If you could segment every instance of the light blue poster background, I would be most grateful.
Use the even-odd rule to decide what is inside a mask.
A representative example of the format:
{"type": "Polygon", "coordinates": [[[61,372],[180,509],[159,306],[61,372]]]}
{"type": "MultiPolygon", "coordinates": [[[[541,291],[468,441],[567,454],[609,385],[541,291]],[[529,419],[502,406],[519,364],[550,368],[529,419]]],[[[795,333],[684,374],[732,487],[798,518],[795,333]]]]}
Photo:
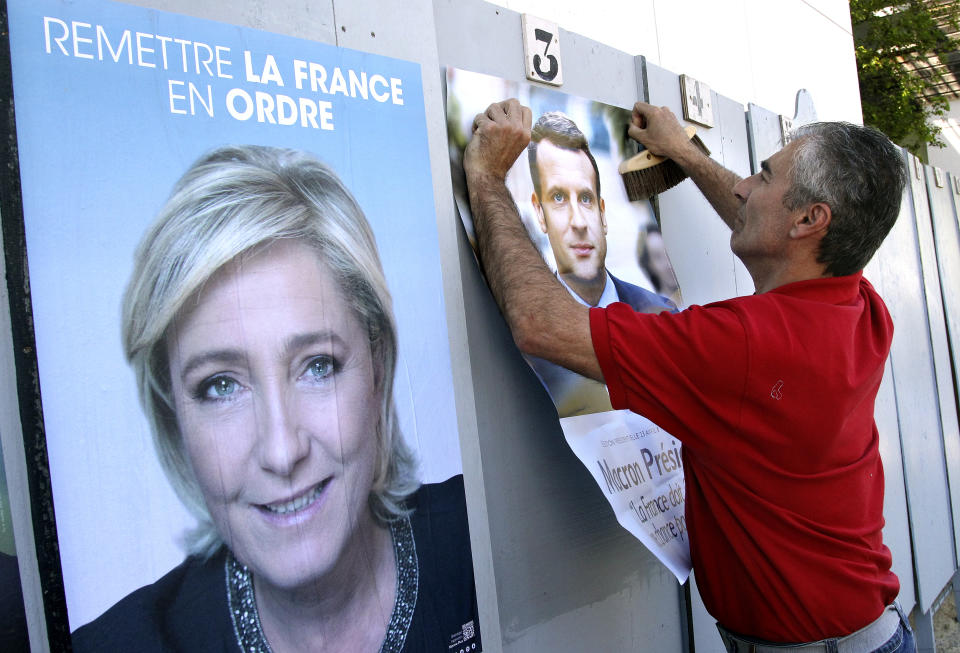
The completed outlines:
{"type": "MultiPolygon", "coordinates": [[[[86,623],[132,590],[156,579],[183,559],[177,537],[191,522],[161,473],[120,345],[119,302],[132,269],[134,248],[181,174],[203,153],[222,144],[266,144],[307,150],[332,166],[355,195],[374,229],[394,301],[401,347],[394,394],[405,436],[420,453],[423,481],[439,481],[461,471],[441,282],[419,65],[263,32],[114,3],[47,0],[8,0],[24,215],[43,407],[60,549],[71,629],[86,623]],[[288,96],[300,114],[300,100],[317,108],[317,129],[300,115],[292,126],[259,121],[255,105],[249,119],[241,120],[228,113],[226,99],[231,89],[240,89],[255,101],[257,92],[288,96]],[[309,76],[296,88],[295,59],[323,66],[327,93],[311,89],[309,76]],[[349,71],[368,76],[367,99],[351,96],[349,71]],[[244,52],[250,52],[249,72],[262,82],[249,81],[244,52]],[[347,84],[338,87],[337,67],[347,84]]],[[[247,107],[238,99],[233,106],[241,114],[247,107]]]]}

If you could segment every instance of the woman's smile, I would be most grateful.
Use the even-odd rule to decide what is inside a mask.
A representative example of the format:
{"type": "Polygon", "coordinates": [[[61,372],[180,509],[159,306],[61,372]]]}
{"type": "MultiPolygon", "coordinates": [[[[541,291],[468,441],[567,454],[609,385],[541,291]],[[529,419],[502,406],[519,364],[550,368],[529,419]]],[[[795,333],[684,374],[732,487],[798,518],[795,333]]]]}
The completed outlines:
{"type": "Polygon", "coordinates": [[[256,505],[256,507],[271,517],[277,516],[289,519],[294,519],[299,522],[310,517],[321,505],[324,491],[331,479],[326,479],[291,499],[256,505]]]}

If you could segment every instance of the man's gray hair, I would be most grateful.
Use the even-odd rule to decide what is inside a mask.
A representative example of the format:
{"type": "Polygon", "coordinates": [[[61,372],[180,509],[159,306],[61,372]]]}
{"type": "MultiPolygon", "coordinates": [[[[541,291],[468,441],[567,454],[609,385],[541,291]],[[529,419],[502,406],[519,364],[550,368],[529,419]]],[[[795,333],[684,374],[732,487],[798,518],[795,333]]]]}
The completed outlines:
{"type": "Polygon", "coordinates": [[[820,244],[818,262],[825,264],[827,274],[834,276],[848,275],[862,270],[872,257],[894,224],[899,214],[906,178],[905,164],[900,151],[885,135],[875,129],[843,122],[822,122],[804,126],[793,132],[798,144],[794,154],[791,186],[784,196],[784,204],[790,211],[816,202],[825,202],[832,210],[831,222],[820,244]]]}
{"type": "Polygon", "coordinates": [[[160,461],[178,495],[200,524],[189,537],[191,552],[212,555],[223,542],[213,524],[189,461],[175,414],[166,344],[167,331],[180,310],[224,264],[253,249],[280,240],[297,240],[311,247],[334,275],[341,290],[367,332],[373,359],[383,367],[378,433],[378,459],[369,505],[374,517],[384,524],[407,512],[402,503],[418,487],[416,458],[405,442],[396,418],[392,392],[397,355],[397,336],[391,301],[372,230],[359,206],[333,170],[310,155],[293,150],[256,146],[227,146],[201,157],[182,177],[137,250],[134,271],[124,294],[122,310],[122,337],[125,354],[134,371],[143,408],[149,422],[160,461]]]}

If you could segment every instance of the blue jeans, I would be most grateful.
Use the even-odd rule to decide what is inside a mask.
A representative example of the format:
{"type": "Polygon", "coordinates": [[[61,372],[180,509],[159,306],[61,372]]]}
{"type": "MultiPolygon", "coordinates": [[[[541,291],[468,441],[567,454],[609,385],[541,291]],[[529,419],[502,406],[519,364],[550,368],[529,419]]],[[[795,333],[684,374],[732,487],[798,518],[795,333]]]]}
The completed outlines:
{"type": "Polygon", "coordinates": [[[907,617],[900,605],[899,602],[895,602],[895,606],[900,618],[901,622],[894,634],[886,643],[872,653],[916,653],[916,646],[914,634],[907,617]]]}
{"type": "MultiPolygon", "coordinates": [[[[897,602],[896,608],[900,618],[900,623],[894,633],[884,644],[872,651],[857,651],[857,653],[916,653],[916,645],[913,631],[905,614],[897,602]]],[[[726,648],[729,653],[749,653],[754,648],[748,645],[744,646],[728,640],[724,635],[724,629],[718,625],[726,648]]],[[[770,649],[800,650],[802,645],[792,644],[780,644],[751,639],[749,641],[770,649]]],[[[828,653],[835,653],[838,649],[838,639],[830,639],[820,640],[822,651],[824,647],[828,653]]]]}
{"type": "Polygon", "coordinates": [[[894,634],[884,645],[877,649],[874,653],[916,653],[916,647],[914,635],[907,622],[906,627],[902,622],[894,634]]]}

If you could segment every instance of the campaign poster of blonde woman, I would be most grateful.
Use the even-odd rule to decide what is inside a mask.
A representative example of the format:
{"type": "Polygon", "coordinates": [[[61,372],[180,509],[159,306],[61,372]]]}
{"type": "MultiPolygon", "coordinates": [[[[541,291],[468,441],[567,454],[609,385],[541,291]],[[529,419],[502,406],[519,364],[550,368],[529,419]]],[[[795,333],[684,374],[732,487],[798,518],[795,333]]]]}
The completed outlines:
{"type": "Polygon", "coordinates": [[[10,0],[9,17],[26,242],[50,478],[73,650],[376,651],[479,650],[480,643],[428,155],[419,65],[279,35],[104,1],[10,0]]]}

